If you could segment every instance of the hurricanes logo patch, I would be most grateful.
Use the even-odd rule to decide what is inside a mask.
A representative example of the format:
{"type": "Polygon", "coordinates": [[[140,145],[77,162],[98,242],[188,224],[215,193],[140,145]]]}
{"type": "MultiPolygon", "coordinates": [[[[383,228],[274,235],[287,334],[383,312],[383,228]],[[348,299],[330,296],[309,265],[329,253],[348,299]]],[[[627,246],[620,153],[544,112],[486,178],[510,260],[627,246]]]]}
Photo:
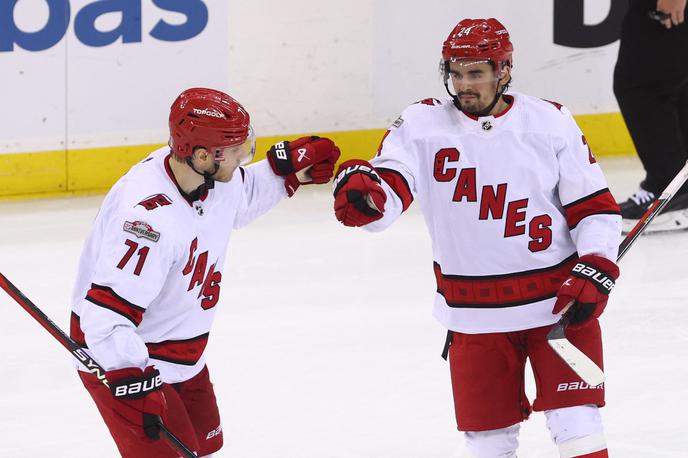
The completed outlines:
{"type": "Polygon", "coordinates": [[[142,206],[148,211],[156,209],[156,208],[172,204],[172,200],[164,194],[156,194],[146,198],[137,204],[142,206]]]}
{"type": "Polygon", "coordinates": [[[125,221],[123,228],[124,231],[136,235],[137,238],[145,238],[154,242],[157,242],[160,238],[160,233],[153,230],[152,226],[144,222],[140,221],[128,222],[130,221],[125,221]]]}
{"type": "Polygon", "coordinates": [[[433,98],[427,98],[414,103],[417,104],[422,104],[426,105],[431,106],[441,105],[441,101],[439,99],[433,98]]]}

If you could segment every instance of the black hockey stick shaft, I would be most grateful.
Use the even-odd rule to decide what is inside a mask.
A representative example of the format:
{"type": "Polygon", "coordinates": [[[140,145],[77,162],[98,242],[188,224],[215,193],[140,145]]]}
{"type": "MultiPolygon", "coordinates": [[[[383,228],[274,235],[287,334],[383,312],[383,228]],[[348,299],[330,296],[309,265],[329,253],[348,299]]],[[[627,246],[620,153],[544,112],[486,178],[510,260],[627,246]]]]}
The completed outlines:
{"type": "MultiPolygon", "coordinates": [[[[639,220],[630,232],[626,236],[620,245],[617,256],[617,262],[619,262],[632,245],[648,226],[651,222],[666,206],[669,202],[688,179],[688,161],[676,176],[672,180],[657,200],[653,203],[639,220]]],[[[553,335],[562,335],[570,320],[570,314],[565,312],[557,323],[553,327],[548,336],[553,335]]],[[[572,302],[567,306],[567,310],[574,303],[572,302]]]]}
{"type": "Polygon", "coordinates": [[[669,202],[688,179],[688,161],[673,179],[661,195],[648,209],[624,239],[620,245],[617,257],[617,263],[622,258],[634,242],[642,233],[650,223],[666,206],[669,202]]]}
{"type": "MultiPolygon", "coordinates": [[[[104,385],[109,386],[105,376],[105,370],[94,360],[72,339],[62,331],[62,330],[13,284],[0,272],[0,287],[24,309],[60,343],[76,357],[84,366],[90,372],[94,374],[104,385]]],[[[171,432],[167,429],[165,425],[159,422],[158,425],[162,433],[172,447],[187,458],[196,458],[197,456],[171,432]]]]}

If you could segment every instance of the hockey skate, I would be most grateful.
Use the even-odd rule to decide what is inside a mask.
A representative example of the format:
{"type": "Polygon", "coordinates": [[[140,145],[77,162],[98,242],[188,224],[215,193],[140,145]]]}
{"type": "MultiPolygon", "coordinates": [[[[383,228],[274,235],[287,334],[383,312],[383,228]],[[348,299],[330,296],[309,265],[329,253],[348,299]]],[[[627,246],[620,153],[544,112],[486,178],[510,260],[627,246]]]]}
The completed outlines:
{"type": "MultiPolygon", "coordinates": [[[[684,193],[674,197],[657,217],[652,222],[646,230],[645,234],[680,231],[688,229],[688,193],[684,193]]],[[[631,196],[628,200],[619,204],[622,218],[622,234],[627,234],[635,225],[648,209],[658,198],[655,194],[646,190],[641,187],[638,191],[631,196]]]]}

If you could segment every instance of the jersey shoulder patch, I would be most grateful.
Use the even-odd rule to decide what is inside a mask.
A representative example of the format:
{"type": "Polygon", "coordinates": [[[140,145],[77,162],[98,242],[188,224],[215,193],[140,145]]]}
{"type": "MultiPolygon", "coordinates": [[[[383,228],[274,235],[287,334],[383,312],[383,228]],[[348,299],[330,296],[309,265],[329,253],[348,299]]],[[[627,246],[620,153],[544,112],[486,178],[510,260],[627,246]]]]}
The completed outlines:
{"type": "Polygon", "coordinates": [[[152,211],[165,206],[172,204],[172,199],[163,193],[157,193],[149,196],[140,201],[135,205],[136,207],[140,206],[148,211],[152,211]]]}
{"type": "MultiPolygon", "coordinates": [[[[428,98],[415,102],[409,105],[402,111],[401,116],[404,119],[408,121],[409,117],[413,118],[413,117],[417,116],[426,117],[429,111],[427,107],[438,107],[430,111],[434,113],[438,110],[443,108],[447,105],[441,100],[436,98],[428,98]]],[[[400,125],[394,125],[393,123],[393,127],[400,127],[400,125]]]]}
{"type": "Polygon", "coordinates": [[[416,102],[413,104],[419,104],[431,106],[441,105],[442,103],[439,99],[435,98],[427,98],[416,102]]]}
{"type": "Polygon", "coordinates": [[[557,110],[562,111],[563,105],[557,102],[545,99],[540,99],[554,106],[557,110]]]}
{"type": "Polygon", "coordinates": [[[123,229],[124,231],[134,235],[138,238],[142,238],[147,239],[153,242],[157,242],[160,238],[160,232],[153,229],[151,225],[143,221],[135,220],[137,221],[125,221],[123,225],[123,229]]]}

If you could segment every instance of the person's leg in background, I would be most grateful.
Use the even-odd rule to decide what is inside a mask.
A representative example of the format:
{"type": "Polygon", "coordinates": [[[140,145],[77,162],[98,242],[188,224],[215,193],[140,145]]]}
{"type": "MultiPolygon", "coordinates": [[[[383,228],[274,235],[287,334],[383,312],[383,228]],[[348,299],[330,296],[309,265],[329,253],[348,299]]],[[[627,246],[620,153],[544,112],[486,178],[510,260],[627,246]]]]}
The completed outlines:
{"type": "MultiPolygon", "coordinates": [[[[688,27],[684,26],[668,30],[647,17],[647,10],[640,8],[631,8],[624,19],[618,57],[614,73],[614,91],[623,117],[647,176],[640,185],[640,189],[628,200],[620,204],[625,230],[629,229],[659,195],[683,166],[686,160],[686,119],[684,102],[678,101],[683,98],[688,77],[688,62],[684,59],[677,59],[677,50],[688,49],[688,27]]],[[[677,197],[667,206],[664,213],[688,209],[688,186],[684,186],[677,197]]]]}

